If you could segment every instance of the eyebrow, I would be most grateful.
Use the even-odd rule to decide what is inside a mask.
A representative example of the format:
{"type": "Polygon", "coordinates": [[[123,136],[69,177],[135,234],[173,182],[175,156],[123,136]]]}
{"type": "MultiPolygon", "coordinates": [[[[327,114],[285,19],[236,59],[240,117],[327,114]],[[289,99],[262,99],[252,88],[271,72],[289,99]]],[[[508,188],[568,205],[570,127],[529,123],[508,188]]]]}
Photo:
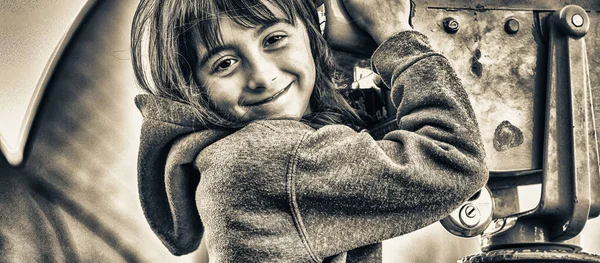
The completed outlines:
{"type": "Polygon", "coordinates": [[[282,23],[290,25],[292,25],[290,21],[287,19],[281,18],[277,18],[267,22],[267,23],[259,27],[258,28],[254,35],[256,37],[263,33],[265,30],[277,24],[282,23]]]}
{"type": "Polygon", "coordinates": [[[225,45],[220,45],[213,48],[209,50],[208,51],[207,53],[203,55],[200,61],[199,65],[202,66],[212,57],[221,52],[226,50],[230,50],[236,48],[232,45],[227,44],[225,45]]]}
{"type": "MultiPolygon", "coordinates": [[[[223,44],[225,45],[219,45],[209,50],[201,57],[199,65],[204,65],[210,58],[219,53],[223,51],[228,50],[234,49],[236,48],[232,45],[228,44],[223,44]]],[[[292,25],[288,19],[278,18],[269,21],[265,24],[258,27],[254,34],[254,37],[256,37],[263,33],[264,31],[273,26],[277,24],[282,23],[290,25],[292,25]]]]}

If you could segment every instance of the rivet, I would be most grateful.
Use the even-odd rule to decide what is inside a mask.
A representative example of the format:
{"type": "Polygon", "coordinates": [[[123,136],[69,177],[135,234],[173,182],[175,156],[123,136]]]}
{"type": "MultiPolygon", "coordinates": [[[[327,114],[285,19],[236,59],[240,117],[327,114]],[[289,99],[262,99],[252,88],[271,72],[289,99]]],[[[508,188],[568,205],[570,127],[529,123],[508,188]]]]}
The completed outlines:
{"type": "Polygon", "coordinates": [[[451,17],[450,17],[443,19],[443,25],[444,29],[447,33],[452,34],[456,33],[459,29],[459,24],[457,20],[451,17]]]}
{"type": "Polygon", "coordinates": [[[576,27],[580,27],[583,26],[584,22],[584,18],[579,14],[576,14],[572,16],[572,22],[576,27]]]}
{"type": "Polygon", "coordinates": [[[519,30],[519,21],[514,18],[509,18],[505,23],[504,27],[505,31],[509,34],[516,34],[519,30]]]}

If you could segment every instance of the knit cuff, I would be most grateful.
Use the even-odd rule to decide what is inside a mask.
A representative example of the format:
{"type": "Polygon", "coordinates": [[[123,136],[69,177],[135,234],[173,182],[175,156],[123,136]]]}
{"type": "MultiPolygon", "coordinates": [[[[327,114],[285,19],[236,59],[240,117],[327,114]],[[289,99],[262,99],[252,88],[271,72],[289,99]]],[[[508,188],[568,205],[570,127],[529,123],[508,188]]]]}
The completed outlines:
{"type": "Polygon", "coordinates": [[[403,72],[408,67],[424,57],[435,55],[441,55],[433,51],[426,36],[419,32],[414,30],[408,30],[396,33],[386,40],[376,49],[371,58],[373,70],[379,75],[387,86],[390,87],[393,82],[393,77],[403,72]]]}

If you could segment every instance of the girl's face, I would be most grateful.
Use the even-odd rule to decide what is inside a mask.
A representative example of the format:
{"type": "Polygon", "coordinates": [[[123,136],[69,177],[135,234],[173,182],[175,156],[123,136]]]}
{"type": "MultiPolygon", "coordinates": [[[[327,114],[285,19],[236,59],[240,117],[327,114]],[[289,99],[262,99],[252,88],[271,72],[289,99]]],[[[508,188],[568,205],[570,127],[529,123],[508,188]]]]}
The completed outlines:
{"type": "Polygon", "coordinates": [[[199,62],[195,67],[195,76],[198,82],[206,91],[210,100],[214,103],[219,110],[232,115],[242,121],[283,117],[300,119],[308,109],[310,99],[315,83],[316,72],[315,65],[311,52],[307,31],[303,23],[299,20],[294,22],[295,26],[291,24],[283,13],[267,2],[267,6],[280,20],[273,24],[263,25],[256,27],[243,27],[227,17],[219,18],[222,44],[208,50],[205,46],[199,45],[199,62]]]}

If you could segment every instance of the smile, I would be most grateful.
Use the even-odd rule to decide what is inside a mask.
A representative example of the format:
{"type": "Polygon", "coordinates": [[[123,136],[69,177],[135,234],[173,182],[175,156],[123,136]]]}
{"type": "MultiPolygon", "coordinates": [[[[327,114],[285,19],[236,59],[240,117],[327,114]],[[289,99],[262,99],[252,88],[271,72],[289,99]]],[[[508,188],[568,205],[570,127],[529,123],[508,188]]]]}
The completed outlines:
{"type": "Polygon", "coordinates": [[[277,99],[286,92],[290,88],[293,83],[292,81],[290,84],[288,84],[285,88],[280,91],[276,93],[272,96],[263,100],[262,100],[255,102],[246,103],[242,103],[242,106],[256,106],[268,103],[277,99]]]}

